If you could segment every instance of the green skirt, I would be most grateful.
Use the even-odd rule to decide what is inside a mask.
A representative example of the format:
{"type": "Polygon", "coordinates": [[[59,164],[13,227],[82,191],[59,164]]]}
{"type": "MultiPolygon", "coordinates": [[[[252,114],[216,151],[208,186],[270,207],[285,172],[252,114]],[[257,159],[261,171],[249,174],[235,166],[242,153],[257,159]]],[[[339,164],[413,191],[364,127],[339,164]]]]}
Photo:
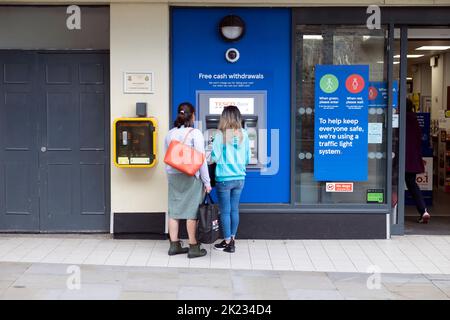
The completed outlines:
{"type": "Polygon", "coordinates": [[[169,199],[168,213],[170,218],[175,219],[197,219],[199,205],[203,199],[203,184],[200,179],[198,179],[194,176],[190,176],[183,174],[168,174],[168,182],[169,192],[168,201],[169,199]]]}

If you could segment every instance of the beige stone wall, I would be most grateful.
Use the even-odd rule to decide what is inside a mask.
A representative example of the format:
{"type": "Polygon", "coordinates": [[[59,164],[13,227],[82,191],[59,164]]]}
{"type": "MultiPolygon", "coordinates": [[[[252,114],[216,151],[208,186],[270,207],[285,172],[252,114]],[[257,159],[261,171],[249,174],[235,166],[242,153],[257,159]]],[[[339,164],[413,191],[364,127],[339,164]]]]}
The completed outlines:
{"type": "Polygon", "coordinates": [[[154,168],[138,169],[118,168],[112,165],[111,172],[111,212],[167,212],[167,185],[164,164],[161,159],[164,135],[168,131],[169,115],[169,10],[166,4],[112,4],[110,8],[110,19],[111,23],[110,34],[111,98],[111,123],[118,117],[135,116],[135,102],[148,102],[148,114],[157,118],[158,122],[158,163],[154,168]],[[124,71],[150,71],[154,73],[154,94],[123,94],[123,75],[124,71]]]}

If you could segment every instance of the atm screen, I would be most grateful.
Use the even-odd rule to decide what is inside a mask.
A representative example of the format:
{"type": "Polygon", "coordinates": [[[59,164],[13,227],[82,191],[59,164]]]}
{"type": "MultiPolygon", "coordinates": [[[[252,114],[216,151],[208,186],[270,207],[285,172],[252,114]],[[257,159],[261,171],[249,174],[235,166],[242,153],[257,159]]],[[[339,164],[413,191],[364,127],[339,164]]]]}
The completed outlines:
{"type": "Polygon", "coordinates": [[[233,105],[238,107],[242,115],[249,115],[254,114],[255,110],[255,98],[222,97],[214,97],[209,99],[209,114],[219,115],[223,113],[222,112],[225,106],[233,105]]]}

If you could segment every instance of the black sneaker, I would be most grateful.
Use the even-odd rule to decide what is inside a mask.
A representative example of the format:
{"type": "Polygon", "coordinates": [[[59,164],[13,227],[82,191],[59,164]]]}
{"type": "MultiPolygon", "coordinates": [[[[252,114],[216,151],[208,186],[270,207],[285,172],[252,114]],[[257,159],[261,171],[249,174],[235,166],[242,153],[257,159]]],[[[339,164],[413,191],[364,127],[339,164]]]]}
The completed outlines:
{"type": "Polygon", "coordinates": [[[223,250],[224,252],[233,253],[235,252],[235,243],[233,239],[232,239],[229,244],[226,244],[225,248],[223,250]]]}
{"type": "Polygon", "coordinates": [[[214,245],[214,249],[221,251],[222,251],[226,248],[227,244],[225,240],[224,240],[218,244],[216,244],[214,245]]]}

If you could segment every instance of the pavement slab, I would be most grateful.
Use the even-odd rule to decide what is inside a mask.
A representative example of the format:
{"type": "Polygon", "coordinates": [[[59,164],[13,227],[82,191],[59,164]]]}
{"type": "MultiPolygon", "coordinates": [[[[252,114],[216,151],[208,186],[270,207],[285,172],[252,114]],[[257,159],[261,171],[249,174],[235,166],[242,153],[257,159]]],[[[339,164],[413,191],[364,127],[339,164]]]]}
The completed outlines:
{"type": "Polygon", "coordinates": [[[155,300],[296,300],[393,299],[450,299],[450,280],[447,275],[401,274],[385,274],[328,272],[212,269],[196,268],[101,266],[81,265],[76,273],[67,273],[68,267],[75,267],[66,264],[28,263],[0,262],[1,273],[6,280],[0,280],[0,299],[27,300],[43,299],[84,300],[155,300]]]}

